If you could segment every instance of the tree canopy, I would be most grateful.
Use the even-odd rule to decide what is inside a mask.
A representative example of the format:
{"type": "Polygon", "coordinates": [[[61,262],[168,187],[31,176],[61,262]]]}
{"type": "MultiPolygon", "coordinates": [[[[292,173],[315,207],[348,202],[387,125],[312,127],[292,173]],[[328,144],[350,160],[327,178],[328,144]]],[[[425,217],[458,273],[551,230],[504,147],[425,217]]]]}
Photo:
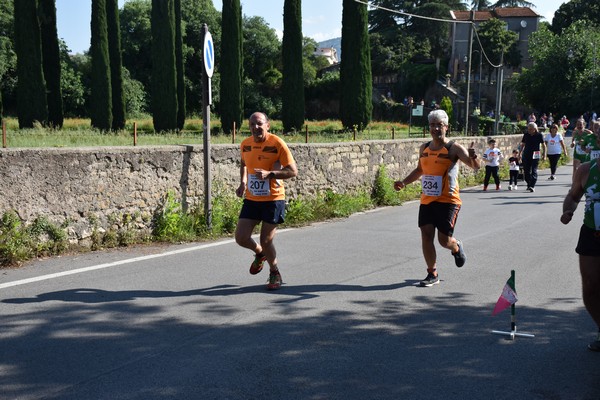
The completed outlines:
{"type": "MultiPolygon", "coordinates": [[[[482,47],[484,52],[492,63],[496,65],[503,64],[515,67],[519,65],[521,60],[520,54],[516,48],[518,41],[518,37],[517,33],[506,29],[506,23],[496,18],[493,18],[479,25],[478,32],[482,47]]],[[[485,63],[491,71],[494,67],[485,63]]]]}
{"type": "Polygon", "coordinates": [[[560,34],[554,34],[547,25],[542,25],[538,31],[531,35],[530,42],[530,54],[535,63],[532,67],[523,71],[517,79],[514,86],[519,96],[520,101],[536,109],[542,109],[557,113],[571,115],[580,115],[586,110],[593,110],[599,106],[598,96],[600,84],[600,69],[597,64],[600,56],[595,44],[600,43],[600,30],[588,21],[581,20],[573,23],[560,34]]]}
{"type": "MultiPolygon", "coordinates": [[[[443,73],[448,64],[449,50],[449,24],[427,20],[374,8],[368,14],[369,73],[379,76],[394,77],[394,97],[408,96],[424,97],[428,87],[443,73]],[[438,70],[432,65],[436,59],[438,70]]],[[[290,58],[277,34],[262,17],[242,16],[242,23],[241,89],[235,90],[242,93],[243,115],[259,109],[264,111],[274,118],[282,118],[284,80],[288,73],[284,73],[285,61],[290,58]]],[[[222,62],[228,62],[221,55],[221,27],[222,15],[214,7],[212,0],[176,0],[181,6],[180,37],[176,37],[177,77],[177,100],[185,98],[183,105],[178,104],[178,127],[186,113],[194,115],[201,111],[202,79],[202,46],[201,27],[206,22],[215,42],[217,68],[212,80],[214,109],[221,113],[221,95],[230,89],[221,90],[222,79],[222,62]]],[[[150,112],[148,105],[152,104],[151,13],[153,0],[128,0],[118,14],[123,60],[123,87],[127,113],[150,112]]],[[[96,107],[91,105],[92,70],[91,53],[71,55],[63,42],[59,40],[62,96],[66,115],[89,116],[96,107]]],[[[481,9],[514,6],[533,6],[527,1],[449,0],[370,0],[371,4],[406,13],[447,19],[451,10],[481,9]]],[[[16,108],[16,59],[14,50],[13,1],[2,1],[0,5],[0,87],[6,109],[13,114],[16,108]]],[[[317,44],[313,39],[302,37],[301,60],[294,61],[294,65],[301,65],[307,105],[307,117],[310,118],[308,103],[315,100],[316,93],[326,94],[339,93],[339,74],[317,72],[328,65],[326,59],[315,55],[317,44]]],[[[480,34],[484,50],[494,63],[499,63],[501,53],[505,65],[518,66],[522,57],[514,43],[515,36],[494,21],[480,24],[480,34]]],[[[588,19],[598,26],[598,3],[581,0],[572,0],[562,5],[556,14],[550,29],[561,31],[579,19],[588,19]]],[[[472,65],[478,64],[474,57],[472,65]]]]}
{"type": "Polygon", "coordinates": [[[562,4],[555,13],[552,22],[550,29],[554,34],[559,34],[575,22],[581,20],[585,20],[590,22],[596,26],[600,26],[600,2],[596,1],[582,0],[571,0],[562,4]]]}

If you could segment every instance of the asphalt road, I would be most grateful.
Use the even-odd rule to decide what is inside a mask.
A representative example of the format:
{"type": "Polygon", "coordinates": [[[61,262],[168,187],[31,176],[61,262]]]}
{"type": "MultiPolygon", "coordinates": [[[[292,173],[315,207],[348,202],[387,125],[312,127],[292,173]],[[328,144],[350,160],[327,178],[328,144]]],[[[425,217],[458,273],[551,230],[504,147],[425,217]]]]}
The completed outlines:
{"type": "Polygon", "coordinates": [[[426,289],[416,285],[427,274],[420,247],[416,202],[357,215],[347,219],[279,232],[276,241],[284,285],[278,292],[265,291],[266,271],[256,276],[247,274],[252,255],[229,240],[181,246],[138,248],[35,261],[19,269],[0,270],[0,399],[141,399],[600,399],[600,355],[585,349],[596,329],[582,305],[577,258],[574,250],[582,217],[581,204],[570,226],[559,223],[562,201],[569,187],[571,167],[560,168],[557,181],[547,181],[547,171],[543,171],[535,193],[526,193],[521,185],[518,191],[482,192],[478,187],[462,191],[463,203],[455,235],[463,240],[468,259],[465,267],[457,269],[449,252],[437,247],[441,284],[426,289]],[[518,331],[536,335],[532,338],[509,339],[490,331],[510,331],[510,310],[493,317],[491,312],[512,269],[516,271],[518,331]]]}

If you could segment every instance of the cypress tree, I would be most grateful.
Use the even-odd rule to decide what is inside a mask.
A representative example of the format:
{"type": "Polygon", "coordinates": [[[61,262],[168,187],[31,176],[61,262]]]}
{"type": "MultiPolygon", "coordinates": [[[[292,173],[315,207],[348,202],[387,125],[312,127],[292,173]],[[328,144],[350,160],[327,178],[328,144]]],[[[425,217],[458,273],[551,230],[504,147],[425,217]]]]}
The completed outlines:
{"type": "Polygon", "coordinates": [[[183,55],[183,42],[182,25],[181,0],[175,0],[174,5],[175,29],[175,50],[177,79],[177,103],[178,107],[177,116],[177,126],[178,130],[183,130],[185,124],[186,112],[186,96],[185,75],[185,71],[184,67],[185,63],[183,55]]]}
{"type": "Polygon", "coordinates": [[[240,0],[223,0],[222,9],[221,55],[220,70],[221,75],[220,90],[220,115],[222,128],[225,133],[231,133],[234,122],[239,129],[242,120],[243,108],[242,78],[243,80],[243,59],[242,18],[240,0]]]}
{"type": "Polygon", "coordinates": [[[110,63],[108,45],[108,36],[106,6],[106,0],[92,0],[91,33],[91,57],[92,63],[91,76],[91,94],[90,107],[91,125],[96,128],[105,131],[109,131],[112,127],[112,99],[110,63]]]}
{"type": "Polygon", "coordinates": [[[17,111],[20,128],[32,128],[35,122],[46,124],[48,116],[46,89],[42,64],[42,55],[40,27],[37,12],[37,0],[19,0],[14,2],[15,49],[17,56],[17,74],[18,78],[17,97],[17,111]]]}
{"type": "Polygon", "coordinates": [[[48,120],[48,124],[54,128],[62,128],[64,120],[61,81],[61,67],[59,46],[57,28],[55,0],[40,0],[39,15],[41,34],[43,69],[47,92],[48,120]]]}
{"type": "Polygon", "coordinates": [[[340,109],[340,118],[344,127],[348,129],[357,128],[361,130],[365,128],[371,120],[372,114],[372,80],[369,37],[368,32],[368,14],[366,5],[352,0],[343,0],[342,31],[341,49],[343,56],[340,67],[340,82],[341,86],[340,109]]]}
{"type": "Polygon", "coordinates": [[[284,5],[284,31],[282,45],[283,75],[282,82],[282,119],[284,131],[301,130],[304,123],[305,104],[304,89],[303,54],[303,45],[301,9],[301,0],[285,0],[284,5]]]}
{"type": "Polygon", "coordinates": [[[111,126],[113,130],[120,130],[124,129],[126,121],[126,111],[123,84],[121,44],[121,39],[119,19],[118,0],[106,0],[107,31],[108,35],[108,45],[110,64],[111,92],[112,98],[112,124],[111,126]]]}
{"type": "Polygon", "coordinates": [[[152,0],[151,24],[152,38],[152,97],[154,129],[159,132],[177,129],[177,79],[175,57],[175,31],[174,4],[173,0],[152,0]]]}

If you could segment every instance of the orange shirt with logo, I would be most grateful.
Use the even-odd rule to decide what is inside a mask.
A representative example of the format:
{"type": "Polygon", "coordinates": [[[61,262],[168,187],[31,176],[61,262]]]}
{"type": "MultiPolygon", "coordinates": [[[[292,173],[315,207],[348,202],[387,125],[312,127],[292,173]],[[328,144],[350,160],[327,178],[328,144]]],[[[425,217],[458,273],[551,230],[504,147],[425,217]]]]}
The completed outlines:
{"type": "Polygon", "coordinates": [[[285,189],[283,184],[283,180],[275,179],[267,179],[261,180],[255,174],[255,168],[272,171],[281,169],[288,166],[294,162],[292,154],[284,141],[275,135],[266,132],[264,141],[260,143],[256,143],[252,137],[247,138],[241,142],[241,157],[247,169],[247,186],[245,196],[246,199],[254,201],[273,201],[285,199],[285,189]]]}
{"type": "Polygon", "coordinates": [[[428,204],[435,201],[443,203],[462,204],[459,194],[458,175],[459,170],[458,165],[458,160],[452,161],[449,156],[449,150],[453,142],[446,143],[446,145],[438,150],[433,150],[429,148],[431,141],[425,147],[419,159],[422,174],[421,179],[422,185],[421,204],[428,204]]]}

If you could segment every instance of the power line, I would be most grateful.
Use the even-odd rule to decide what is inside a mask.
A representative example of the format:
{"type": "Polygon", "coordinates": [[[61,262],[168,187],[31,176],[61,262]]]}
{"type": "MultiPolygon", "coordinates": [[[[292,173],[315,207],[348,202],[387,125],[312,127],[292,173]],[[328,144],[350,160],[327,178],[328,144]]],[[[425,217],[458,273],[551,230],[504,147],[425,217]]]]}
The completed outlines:
{"type": "Polygon", "coordinates": [[[394,10],[383,7],[370,4],[366,1],[354,0],[355,2],[369,6],[373,8],[379,9],[390,12],[406,16],[411,17],[430,20],[440,22],[456,23],[471,24],[471,21],[464,21],[450,20],[444,19],[413,14],[408,13],[396,10],[394,10]]]}
{"type": "Polygon", "coordinates": [[[477,25],[472,21],[465,21],[451,20],[439,18],[425,16],[408,13],[379,6],[370,4],[366,1],[358,0],[354,0],[355,2],[366,5],[373,8],[409,17],[428,20],[439,22],[457,24],[471,24],[475,33],[476,38],[482,53],[487,62],[491,67],[496,68],[503,66],[503,64],[494,65],[490,60],[484,49],[477,31],[477,25]]]}

